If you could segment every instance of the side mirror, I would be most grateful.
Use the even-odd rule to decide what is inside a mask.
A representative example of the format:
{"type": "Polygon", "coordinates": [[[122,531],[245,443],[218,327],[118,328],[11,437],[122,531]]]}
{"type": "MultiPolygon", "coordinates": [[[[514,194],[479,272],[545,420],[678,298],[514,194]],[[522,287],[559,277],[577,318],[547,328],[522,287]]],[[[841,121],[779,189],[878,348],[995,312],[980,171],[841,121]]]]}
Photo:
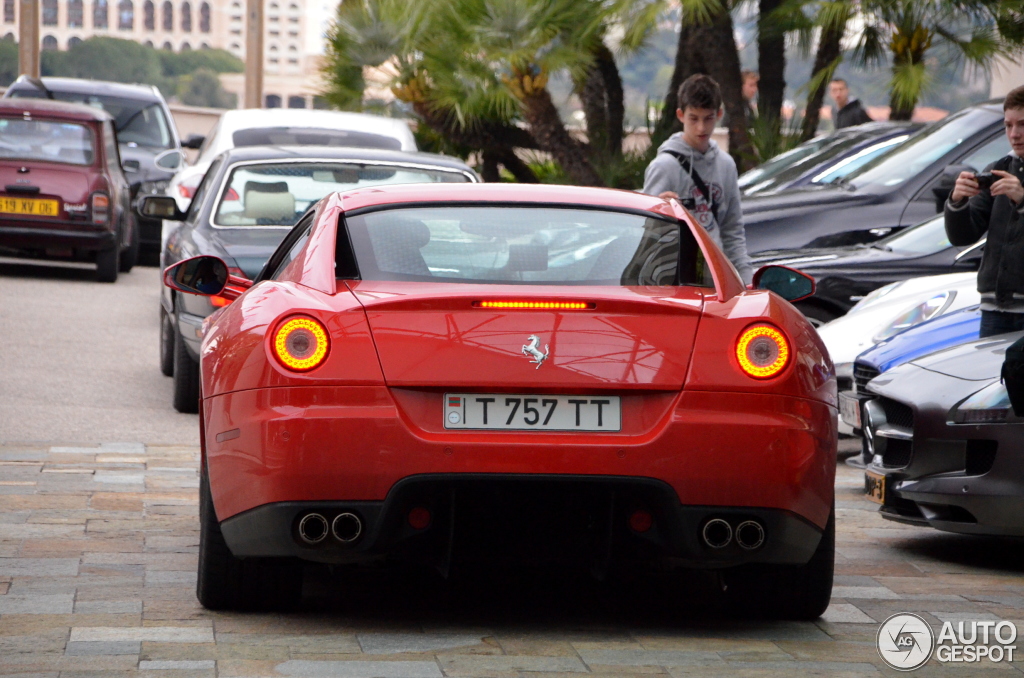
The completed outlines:
{"type": "Polygon", "coordinates": [[[190,134],[181,144],[182,148],[197,150],[201,147],[205,140],[205,136],[197,134],[190,134]]]}
{"type": "Polygon", "coordinates": [[[138,201],[136,211],[140,216],[171,221],[183,221],[186,215],[180,211],[174,198],[169,196],[157,195],[146,195],[138,201]]]}
{"type": "Polygon", "coordinates": [[[761,268],[753,275],[753,285],[754,289],[766,289],[774,292],[788,301],[793,302],[812,296],[815,290],[815,282],[813,278],[797,270],[788,267],[775,265],[769,265],[761,268]]]}
{"type": "Polygon", "coordinates": [[[980,269],[980,265],[987,239],[985,238],[980,241],[961,251],[954,257],[954,266],[957,266],[974,270],[980,269]]]}
{"type": "Polygon", "coordinates": [[[215,256],[203,255],[184,260],[167,268],[164,272],[163,281],[166,286],[172,289],[186,293],[209,296],[218,295],[225,291],[229,278],[228,267],[224,261],[215,256]]]}
{"type": "Polygon", "coordinates": [[[154,159],[154,164],[158,167],[162,169],[173,171],[180,169],[184,164],[184,157],[183,153],[175,149],[171,149],[158,154],[154,159]]]}

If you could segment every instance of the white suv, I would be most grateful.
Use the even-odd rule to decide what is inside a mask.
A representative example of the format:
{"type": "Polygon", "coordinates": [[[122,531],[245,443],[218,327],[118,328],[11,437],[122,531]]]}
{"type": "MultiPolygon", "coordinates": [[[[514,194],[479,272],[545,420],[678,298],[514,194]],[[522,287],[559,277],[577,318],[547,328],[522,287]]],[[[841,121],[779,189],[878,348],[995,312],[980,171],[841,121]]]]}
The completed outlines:
{"type": "Polygon", "coordinates": [[[174,176],[166,190],[168,195],[174,197],[183,212],[187,210],[194,193],[214,158],[224,151],[235,147],[248,146],[303,146],[332,147],[337,146],[373,148],[416,152],[417,147],[409,126],[402,120],[373,115],[319,110],[318,109],[247,109],[226,111],[206,138],[193,135],[182,146],[199,149],[199,155],[195,163],[183,169],[174,176]]]}

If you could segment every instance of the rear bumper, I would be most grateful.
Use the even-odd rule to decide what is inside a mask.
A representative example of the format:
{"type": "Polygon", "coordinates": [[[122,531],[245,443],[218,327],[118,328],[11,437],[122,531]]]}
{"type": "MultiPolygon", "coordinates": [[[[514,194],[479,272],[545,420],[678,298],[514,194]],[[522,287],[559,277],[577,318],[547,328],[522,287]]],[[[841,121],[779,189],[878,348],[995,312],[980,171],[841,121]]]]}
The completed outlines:
{"type": "Polygon", "coordinates": [[[114,246],[116,242],[116,233],[111,230],[84,230],[82,222],[66,223],[41,223],[37,226],[4,221],[0,225],[0,247],[27,250],[53,248],[70,248],[91,251],[104,250],[114,246]]]}
{"type": "Polygon", "coordinates": [[[284,502],[264,505],[226,520],[220,525],[230,550],[238,557],[293,557],[329,563],[363,562],[387,556],[398,556],[440,565],[491,558],[520,561],[576,561],[582,563],[660,562],[668,565],[727,567],[749,563],[806,564],[820,541],[821,529],[788,512],[763,508],[682,506],[671,487],[657,480],[608,476],[436,474],[407,477],[395,485],[382,502],[284,502]],[[298,530],[301,519],[311,513],[323,516],[330,525],[341,513],[355,514],[362,523],[361,534],[347,544],[331,533],[314,545],[303,542],[298,530]],[[747,521],[756,521],[764,529],[764,544],[746,549],[734,539],[718,549],[705,544],[700,535],[706,523],[719,517],[735,528],[747,521]],[[650,528],[641,532],[630,527],[630,516],[639,509],[654,517],[650,528]],[[408,516],[413,509],[430,511],[428,526],[411,526],[408,516]]]}
{"type": "Polygon", "coordinates": [[[397,486],[411,478],[442,476],[612,477],[656,482],[672,491],[674,507],[779,511],[821,530],[826,525],[833,503],[836,445],[836,409],[822,403],[786,396],[704,392],[688,392],[656,396],[659,403],[639,434],[520,433],[514,434],[429,430],[416,425],[416,421],[442,421],[441,393],[423,393],[421,410],[400,407],[386,387],[278,387],[223,394],[203,400],[205,462],[218,518],[222,521],[256,510],[276,512],[266,506],[308,502],[375,503],[382,507],[397,486]]]}

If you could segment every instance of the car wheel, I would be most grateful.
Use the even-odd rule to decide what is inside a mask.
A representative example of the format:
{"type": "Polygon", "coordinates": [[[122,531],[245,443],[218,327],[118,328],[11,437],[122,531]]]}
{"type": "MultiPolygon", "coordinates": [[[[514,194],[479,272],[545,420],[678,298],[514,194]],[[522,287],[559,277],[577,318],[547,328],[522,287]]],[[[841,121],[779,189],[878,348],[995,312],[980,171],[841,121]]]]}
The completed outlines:
{"type": "Polygon", "coordinates": [[[199,601],[205,608],[212,610],[284,610],[296,606],[301,600],[303,571],[300,563],[283,559],[237,558],[229,550],[218,523],[213,505],[208,476],[204,468],[200,480],[200,536],[196,593],[199,601]]]}
{"type": "Polygon", "coordinates": [[[175,327],[170,316],[161,306],[159,311],[160,315],[160,336],[159,345],[160,367],[161,373],[165,376],[171,377],[174,373],[174,353],[175,327]]]}
{"type": "Polygon", "coordinates": [[[119,257],[120,251],[119,244],[115,244],[111,249],[98,251],[96,255],[97,279],[99,282],[108,283],[116,282],[119,271],[119,257]]]}
{"type": "Polygon", "coordinates": [[[173,323],[174,350],[173,355],[173,369],[172,373],[174,382],[173,397],[173,406],[179,413],[197,413],[199,404],[199,393],[200,379],[199,364],[189,355],[183,338],[177,328],[177,323],[173,323]]]}
{"type": "Polygon", "coordinates": [[[839,317],[841,315],[830,310],[814,304],[797,304],[796,306],[814,327],[818,328],[839,317]]]}
{"type": "Polygon", "coordinates": [[[140,248],[140,239],[137,226],[134,222],[130,222],[130,237],[128,246],[120,255],[119,271],[122,273],[128,273],[138,263],[140,248]]]}
{"type": "Polygon", "coordinates": [[[753,566],[749,569],[741,568],[726,574],[727,592],[735,609],[742,613],[751,613],[755,616],[795,620],[813,620],[821,616],[829,606],[832,591],[835,556],[835,511],[834,506],[818,546],[809,562],[801,566],[753,566]]]}

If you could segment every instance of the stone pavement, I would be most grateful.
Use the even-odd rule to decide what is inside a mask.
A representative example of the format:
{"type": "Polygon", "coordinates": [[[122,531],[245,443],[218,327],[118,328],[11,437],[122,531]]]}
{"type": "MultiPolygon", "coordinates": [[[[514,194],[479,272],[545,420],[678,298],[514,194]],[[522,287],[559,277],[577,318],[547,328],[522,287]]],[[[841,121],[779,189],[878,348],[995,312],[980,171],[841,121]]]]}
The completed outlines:
{"type": "MultiPolygon", "coordinates": [[[[106,443],[97,447],[0,446],[0,675],[49,676],[290,676],[309,677],[572,676],[589,673],[611,676],[864,676],[897,674],[884,667],[873,646],[879,622],[895,612],[916,612],[935,625],[945,620],[1010,620],[1024,631],[1024,547],[1018,542],[956,536],[883,522],[860,493],[862,474],[840,463],[837,484],[838,555],[833,604],[823,618],[813,623],[746,621],[717,616],[707,584],[692,577],[642,575],[604,584],[565,575],[523,576],[505,572],[448,585],[427,574],[401,571],[317,570],[310,576],[302,609],[285,615],[207,613],[194,597],[197,539],[197,448],[106,443]]],[[[1008,675],[1023,664],[940,665],[934,658],[917,675],[1008,675]]]]}

